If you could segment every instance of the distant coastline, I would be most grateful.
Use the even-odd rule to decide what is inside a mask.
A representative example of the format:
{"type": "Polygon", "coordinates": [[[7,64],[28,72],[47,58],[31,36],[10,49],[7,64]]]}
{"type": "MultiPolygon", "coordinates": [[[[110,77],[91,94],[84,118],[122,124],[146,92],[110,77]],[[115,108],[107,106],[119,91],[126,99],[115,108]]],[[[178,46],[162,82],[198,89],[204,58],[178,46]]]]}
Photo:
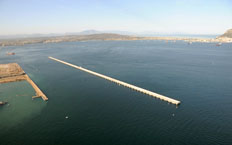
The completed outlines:
{"type": "Polygon", "coordinates": [[[214,38],[201,38],[183,37],[173,37],[169,36],[157,37],[146,37],[138,36],[124,35],[109,33],[103,33],[99,34],[79,35],[72,35],[58,36],[44,37],[28,38],[8,39],[4,39],[0,40],[0,46],[4,47],[5,46],[17,46],[29,44],[42,43],[51,43],[66,42],[85,41],[91,41],[95,40],[102,41],[107,41],[111,40],[111,41],[134,40],[156,40],[173,41],[182,40],[187,42],[191,42],[216,43],[232,43],[232,38],[226,37],[219,37],[221,36],[214,38]]]}

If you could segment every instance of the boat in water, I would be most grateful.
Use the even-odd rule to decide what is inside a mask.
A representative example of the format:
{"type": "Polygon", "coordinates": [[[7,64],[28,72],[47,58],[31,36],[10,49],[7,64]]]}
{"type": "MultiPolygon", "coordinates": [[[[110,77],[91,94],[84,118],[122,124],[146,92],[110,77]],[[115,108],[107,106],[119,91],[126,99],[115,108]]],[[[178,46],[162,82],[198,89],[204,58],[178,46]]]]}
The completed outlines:
{"type": "Polygon", "coordinates": [[[0,106],[2,106],[8,104],[8,102],[0,101],[0,106]]]}
{"type": "Polygon", "coordinates": [[[13,52],[8,52],[7,55],[15,55],[15,53],[13,52]]]}
{"type": "Polygon", "coordinates": [[[217,43],[216,46],[221,46],[223,44],[221,43],[217,43]]]}

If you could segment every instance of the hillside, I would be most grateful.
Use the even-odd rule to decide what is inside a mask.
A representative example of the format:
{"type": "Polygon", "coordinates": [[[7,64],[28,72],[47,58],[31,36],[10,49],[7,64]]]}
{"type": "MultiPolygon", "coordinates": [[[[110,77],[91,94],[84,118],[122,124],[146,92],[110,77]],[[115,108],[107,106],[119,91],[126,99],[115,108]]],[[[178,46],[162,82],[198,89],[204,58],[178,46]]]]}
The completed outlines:
{"type": "Polygon", "coordinates": [[[232,29],[230,29],[226,31],[223,35],[219,36],[219,38],[225,37],[230,38],[232,38],[232,29]]]}
{"type": "Polygon", "coordinates": [[[0,46],[4,46],[21,45],[38,43],[50,43],[65,42],[82,41],[100,40],[132,40],[136,39],[136,37],[124,35],[115,34],[107,33],[104,33],[100,34],[82,35],[75,35],[57,36],[49,37],[31,38],[22,38],[16,39],[0,40],[0,46]]]}

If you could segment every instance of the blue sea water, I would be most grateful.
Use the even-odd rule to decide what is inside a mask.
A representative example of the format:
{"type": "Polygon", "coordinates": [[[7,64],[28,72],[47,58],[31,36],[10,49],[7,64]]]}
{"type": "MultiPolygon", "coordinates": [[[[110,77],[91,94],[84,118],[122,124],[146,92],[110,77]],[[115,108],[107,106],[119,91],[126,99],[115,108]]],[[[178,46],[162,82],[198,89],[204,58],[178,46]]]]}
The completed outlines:
{"type": "Polygon", "coordinates": [[[193,43],[189,46],[185,41],[170,42],[149,40],[142,41],[101,41],[71,42],[40,44],[34,44],[22,46],[8,46],[0,49],[0,63],[17,62],[47,96],[49,100],[45,102],[40,98],[32,100],[34,92],[31,86],[26,82],[19,82],[4,84],[0,84],[0,100],[8,101],[9,105],[0,108],[0,133],[1,145],[10,145],[14,144],[25,145],[67,145],[71,144],[90,145],[94,144],[127,145],[156,144],[167,145],[232,145],[232,44],[223,44],[217,48],[216,43],[193,43]],[[89,74],[49,59],[47,56],[51,56],[141,87],[173,98],[181,101],[181,105],[177,107],[155,98],[142,94],[89,74]],[[15,52],[16,56],[5,56],[6,52],[15,52]]]}

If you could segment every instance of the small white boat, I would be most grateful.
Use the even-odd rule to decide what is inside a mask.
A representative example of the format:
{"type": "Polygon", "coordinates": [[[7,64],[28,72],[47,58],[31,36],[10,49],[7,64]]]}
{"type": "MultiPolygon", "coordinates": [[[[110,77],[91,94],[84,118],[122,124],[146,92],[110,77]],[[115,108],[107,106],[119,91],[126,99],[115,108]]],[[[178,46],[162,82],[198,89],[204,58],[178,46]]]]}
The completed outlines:
{"type": "Polygon", "coordinates": [[[2,106],[8,104],[8,102],[6,102],[0,101],[0,106],[2,106]]]}
{"type": "Polygon", "coordinates": [[[217,43],[216,46],[221,46],[223,44],[221,43],[217,43]]]}

